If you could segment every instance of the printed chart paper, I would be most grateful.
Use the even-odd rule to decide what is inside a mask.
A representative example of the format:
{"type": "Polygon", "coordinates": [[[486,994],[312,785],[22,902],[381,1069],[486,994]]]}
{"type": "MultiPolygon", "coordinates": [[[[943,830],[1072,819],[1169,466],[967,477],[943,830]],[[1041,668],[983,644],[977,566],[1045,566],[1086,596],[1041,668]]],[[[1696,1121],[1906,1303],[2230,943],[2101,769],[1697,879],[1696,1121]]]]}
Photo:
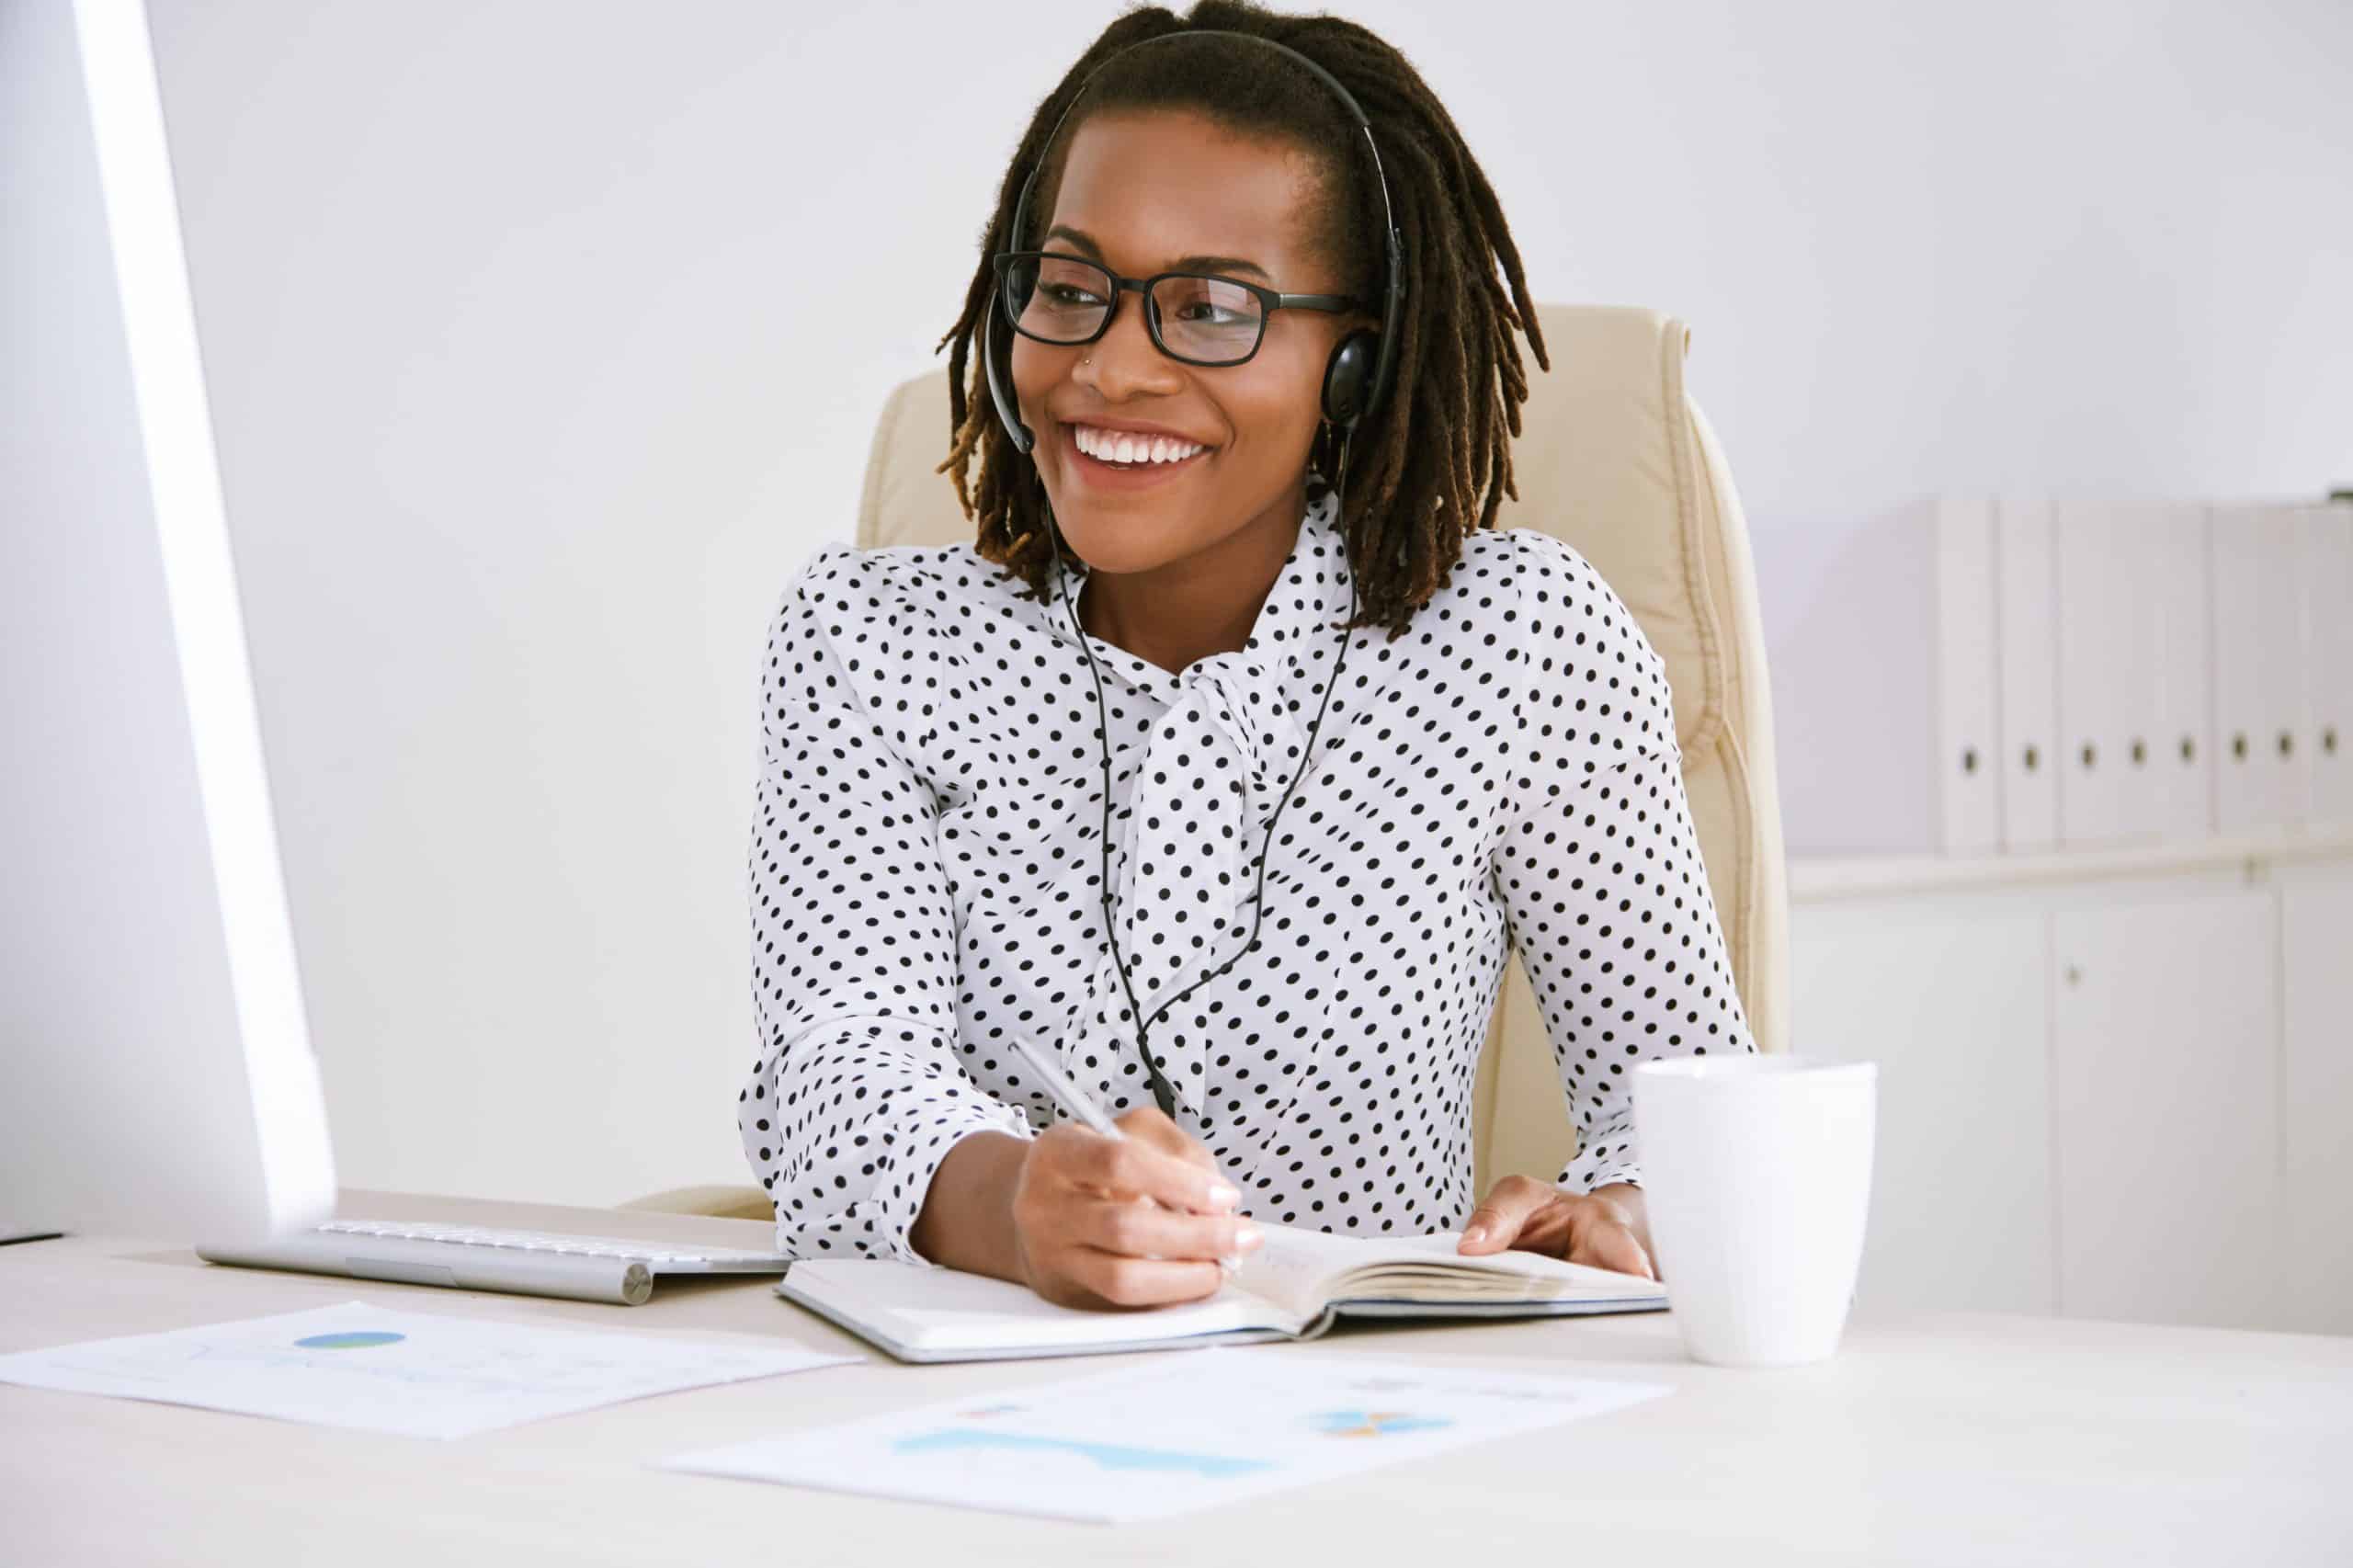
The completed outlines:
{"type": "Polygon", "coordinates": [[[1671,1392],[1672,1385],[1541,1374],[1277,1347],[1214,1348],[1154,1356],[1150,1364],[1088,1378],[956,1401],[669,1457],[658,1468],[1095,1522],[1119,1522],[1188,1512],[1620,1409],[1671,1392]]]}
{"type": "Polygon", "coordinates": [[[447,1439],[656,1394],[863,1359],[741,1343],[677,1339],[624,1332],[574,1330],[379,1308],[356,1301],[305,1311],[0,1356],[0,1382],[194,1406],[355,1429],[447,1439]]]}

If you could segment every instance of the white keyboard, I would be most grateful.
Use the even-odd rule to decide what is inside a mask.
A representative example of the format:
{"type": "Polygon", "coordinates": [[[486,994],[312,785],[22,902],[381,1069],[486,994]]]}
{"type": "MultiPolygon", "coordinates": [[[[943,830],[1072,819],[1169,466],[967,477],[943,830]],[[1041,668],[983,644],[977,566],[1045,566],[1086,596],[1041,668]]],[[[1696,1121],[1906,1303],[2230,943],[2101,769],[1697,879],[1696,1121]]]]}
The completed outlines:
{"type": "Polygon", "coordinates": [[[790,1260],[774,1252],[459,1224],[366,1220],[337,1220],[260,1244],[197,1246],[198,1256],[214,1263],[294,1270],[460,1289],[542,1295],[633,1305],[647,1300],[657,1274],[783,1274],[790,1260]]]}

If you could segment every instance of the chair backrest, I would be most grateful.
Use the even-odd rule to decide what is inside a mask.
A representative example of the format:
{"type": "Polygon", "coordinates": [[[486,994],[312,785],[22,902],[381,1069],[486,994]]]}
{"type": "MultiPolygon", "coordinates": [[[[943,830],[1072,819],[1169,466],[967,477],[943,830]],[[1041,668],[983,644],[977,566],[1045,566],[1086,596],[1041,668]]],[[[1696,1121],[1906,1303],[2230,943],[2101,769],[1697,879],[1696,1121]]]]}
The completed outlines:
{"type": "MultiPolygon", "coordinates": [[[[1529,365],[1530,392],[1513,454],[1518,501],[1505,500],[1496,525],[1543,529],[1577,548],[1628,605],[1667,665],[1689,802],[1738,989],[1760,1051],[1786,1050],[1788,1000],[1787,899],[1761,624],[1745,521],[1720,447],[1683,382],[1690,332],[1680,321],[1646,308],[1551,304],[1538,307],[1552,370],[1529,365]]],[[[1554,1053],[1518,959],[1512,960],[1482,1055],[1474,1109],[1475,1178],[1481,1193],[1498,1176],[1517,1173],[1553,1180],[1578,1145],[1554,1053]]],[[[888,398],[872,443],[855,541],[860,548],[952,543],[973,537],[948,477],[936,471],[949,446],[949,383],[944,369],[904,383],[888,398]]]]}

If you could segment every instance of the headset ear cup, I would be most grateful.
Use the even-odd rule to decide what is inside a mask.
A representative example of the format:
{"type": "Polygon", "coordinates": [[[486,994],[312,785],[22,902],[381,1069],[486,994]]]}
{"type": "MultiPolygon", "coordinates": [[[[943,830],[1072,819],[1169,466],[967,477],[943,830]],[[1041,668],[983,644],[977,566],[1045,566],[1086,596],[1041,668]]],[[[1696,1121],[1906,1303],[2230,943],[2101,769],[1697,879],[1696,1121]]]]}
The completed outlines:
{"type": "Polygon", "coordinates": [[[1346,431],[1364,413],[1363,404],[1377,354],[1378,336],[1370,331],[1359,330],[1349,333],[1336,347],[1327,365],[1322,393],[1323,416],[1346,431]]]}

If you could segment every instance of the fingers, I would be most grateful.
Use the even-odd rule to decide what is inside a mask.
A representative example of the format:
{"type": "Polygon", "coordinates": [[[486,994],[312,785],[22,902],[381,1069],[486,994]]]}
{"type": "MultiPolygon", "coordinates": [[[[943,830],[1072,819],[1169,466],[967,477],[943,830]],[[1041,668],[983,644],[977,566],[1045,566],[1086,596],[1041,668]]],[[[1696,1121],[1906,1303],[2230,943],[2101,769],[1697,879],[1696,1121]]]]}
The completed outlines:
{"type": "Polygon", "coordinates": [[[1564,1197],[1559,1188],[1519,1175],[1499,1180],[1472,1215],[1458,1248],[1459,1254],[1482,1255],[1507,1249],[1514,1244],[1531,1217],[1564,1197]]]}
{"type": "MultiPolygon", "coordinates": [[[[1100,1195],[1116,1198],[1145,1197],[1170,1208],[1205,1214],[1229,1213],[1239,1208],[1240,1191],[1218,1175],[1212,1159],[1205,1165],[1128,1131],[1122,1118],[1122,1139],[1108,1139],[1078,1127],[1054,1128],[1040,1137],[1057,1141],[1051,1153],[1052,1167],[1067,1180],[1100,1195]]],[[[1171,1125],[1166,1131],[1181,1141],[1186,1136],[1171,1125]]],[[[1130,1119],[1144,1113],[1130,1112],[1130,1119]]]]}
{"type": "Polygon", "coordinates": [[[1515,1246],[1654,1280],[1661,1278],[1620,1205],[1604,1198],[1568,1193],[1550,1184],[1515,1176],[1499,1181],[1470,1218],[1457,1254],[1479,1256],[1515,1246]]]}
{"type": "Polygon", "coordinates": [[[1647,1254],[1632,1232],[1622,1221],[1597,1205],[1586,1205],[1579,1216],[1572,1221],[1567,1261],[1608,1268],[1655,1280],[1659,1278],[1647,1254]]]}
{"type": "Polygon", "coordinates": [[[1263,1244],[1264,1235],[1257,1226],[1235,1215],[1199,1215],[1133,1200],[1095,1200],[1085,1202],[1071,1230],[1074,1241],[1108,1254],[1165,1260],[1211,1262],[1248,1254],[1263,1244]]]}
{"type": "Polygon", "coordinates": [[[1142,1308],[1194,1301],[1212,1294],[1222,1286],[1223,1275],[1215,1263],[1153,1259],[1112,1255],[1089,1248],[1075,1248],[1063,1256],[1055,1288],[1060,1293],[1047,1296],[1062,1304],[1102,1308],[1142,1308]]]}
{"type": "Polygon", "coordinates": [[[1156,1107],[1139,1107],[1113,1119],[1125,1136],[1177,1157],[1212,1173],[1217,1169],[1214,1157],[1205,1146],[1187,1133],[1156,1107]]]}
{"type": "Polygon", "coordinates": [[[1107,1137],[1073,1123],[1049,1128],[1031,1142],[1013,1199],[1013,1214],[1023,1277],[1042,1298],[1064,1305],[1092,1308],[1153,1306],[1197,1300],[1214,1294],[1224,1283],[1223,1261],[1257,1249],[1264,1234],[1239,1213],[1240,1191],[1218,1174],[1213,1157],[1154,1108],[1142,1108],[1119,1118],[1120,1137],[1107,1137]]]}

